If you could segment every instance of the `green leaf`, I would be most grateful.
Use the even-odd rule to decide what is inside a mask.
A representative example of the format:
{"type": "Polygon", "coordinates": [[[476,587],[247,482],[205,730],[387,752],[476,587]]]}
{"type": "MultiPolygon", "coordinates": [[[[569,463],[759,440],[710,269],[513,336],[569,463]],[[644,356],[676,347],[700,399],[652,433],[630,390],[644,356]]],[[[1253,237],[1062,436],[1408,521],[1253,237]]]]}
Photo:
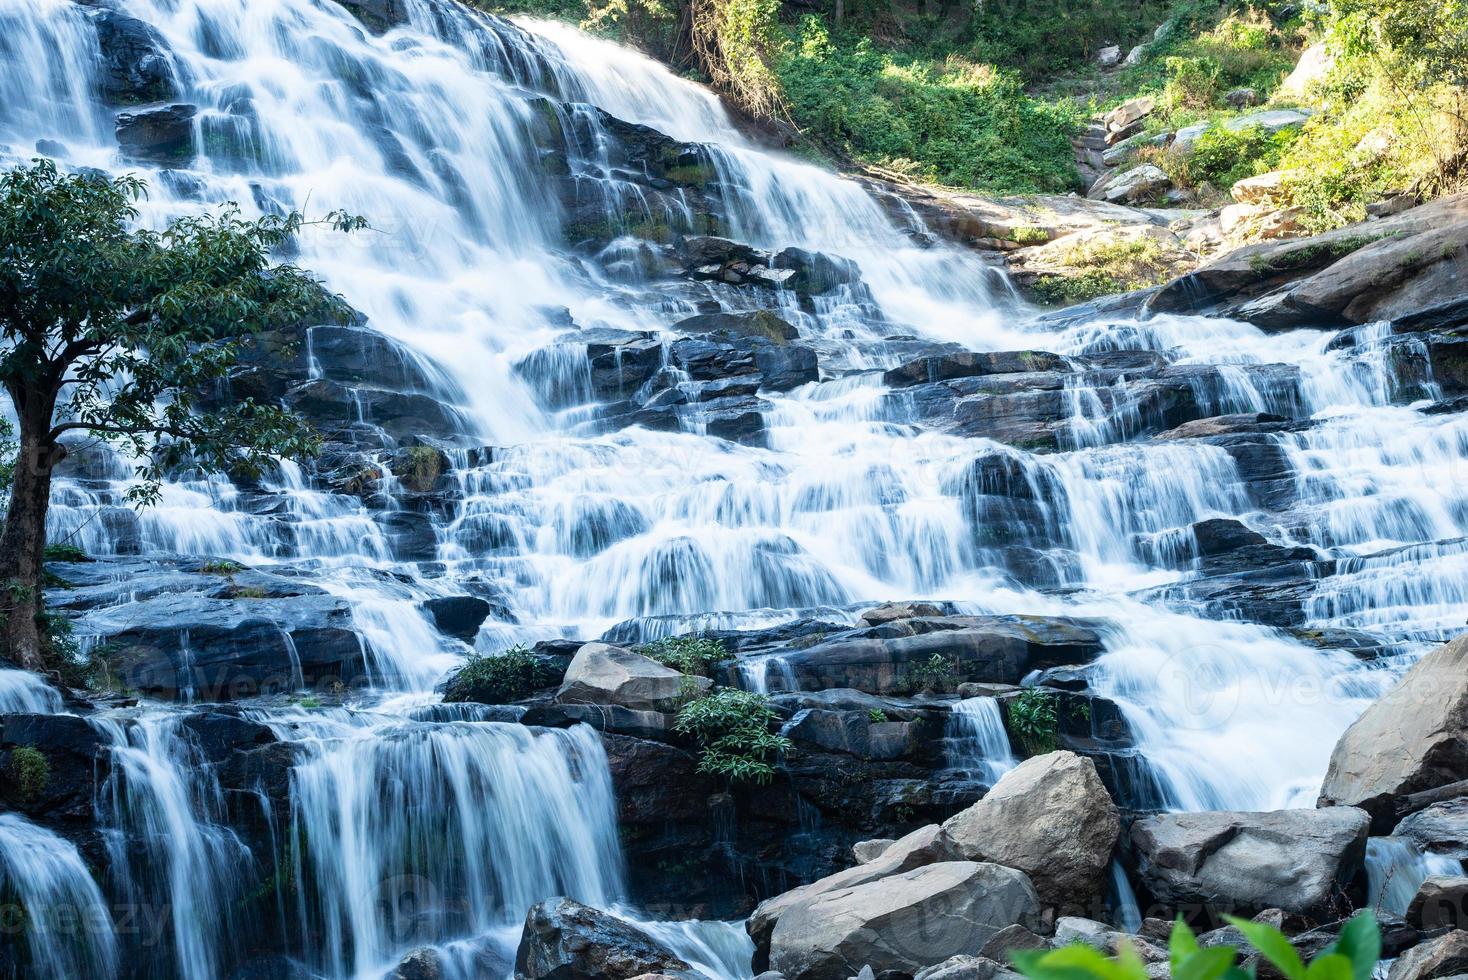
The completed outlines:
{"type": "Polygon", "coordinates": [[[1311,962],[1305,975],[1308,980],[1353,980],[1353,963],[1347,956],[1337,953],[1324,953],[1311,962]]]}
{"type": "Polygon", "coordinates": [[[1358,914],[1344,924],[1336,941],[1321,955],[1338,954],[1344,956],[1351,963],[1351,980],[1370,980],[1381,953],[1380,928],[1373,911],[1367,910],[1358,914]]]}
{"type": "Polygon", "coordinates": [[[1234,966],[1237,949],[1231,946],[1224,945],[1200,949],[1186,957],[1173,973],[1173,980],[1221,980],[1234,966]]]}
{"type": "Polygon", "coordinates": [[[1178,971],[1183,961],[1200,950],[1194,933],[1180,914],[1176,919],[1169,940],[1169,952],[1170,966],[1173,973],[1178,971]]]}
{"type": "Polygon", "coordinates": [[[1305,967],[1298,953],[1283,933],[1273,926],[1231,916],[1225,916],[1226,920],[1241,932],[1252,946],[1290,980],[1304,980],[1306,972],[1305,967]]]}

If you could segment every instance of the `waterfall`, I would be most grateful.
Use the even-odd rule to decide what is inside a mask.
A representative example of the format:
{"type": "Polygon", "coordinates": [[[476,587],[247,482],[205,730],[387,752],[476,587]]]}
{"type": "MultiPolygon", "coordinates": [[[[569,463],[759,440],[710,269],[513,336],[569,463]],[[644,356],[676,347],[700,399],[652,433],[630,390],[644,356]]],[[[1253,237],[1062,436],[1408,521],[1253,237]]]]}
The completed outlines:
{"type": "Polygon", "coordinates": [[[1398,915],[1404,915],[1412,899],[1425,879],[1432,875],[1460,876],[1463,872],[1462,861],[1443,855],[1424,853],[1409,840],[1389,836],[1368,838],[1365,864],[1368,878],[1368,906],[1398,915]]]}
{"type": "Polygon", "coordinates": [[[63,710],[61,694],[32,671],[0,668],[0,714],[13,713],[36,713],[47,714],[58,713],[63,710]]]}
{"type": "MultiPolygon", "coordinates": [[[[74,844],[14,813],[0,813],[0,892],[22,912],[25,953],[25,975],[46,980],[61,980],[85,976],[103,980],[117,975],[118,957],[110,910],[74,844]]],[[[6,932],[13,936],[11,922],[7,922],[6,932]]],[[[7,909],[8,920],[15,909],[7,909]]]]}
{"type": "Polygon", "coordinates": [[[405,723],[347,712],[269,716],[280,733],[302,739],[309,755],[292,773],[290,838],[295,841],[301,935],[321,938],[304,956],[333,976],[365,976],[390,967],[406,946],[443,943],[452,937],[501,934],[508,943],[504,958],[511,961],[526,909],[543,898],[564,895],[603,909],[619,900],[623,889],[612,792],[605,755],[597,735],[584,725],[567,731],[539,731],[497,722],[405,723]]]}
{"type": "Polygon", "coordinates": [[[1006,772],[1017,764],[1009,740],[998,701],[992,697],[973,697],[960,700],[952,706],[946,725],[945,737],[947,743],[946,760],[949,768],[963,773],[968,777],[991,786],[1006,772]]]}
{"type": "MultiPolygon", "coordinates": [[[[1468,483],[1455,477],[1468,452],[1468,418],[1409,409],[1379,328],[1360,330],[1357,353],[1312,330],[1268,334],[1244,323],[1197,317],[1112,317],[1071,325],[1040,321],[989,262],[892,213],[863,186],[745,139],[714,95],[630,50],[553,23],[495,18],[445,0],[400,0],[404,21],[375,34],[332,0],[122,0],[106,9],[60,0],[10,0],[0,12],[0,163],[33,157],[148,178],[147,226],[231,200],[249,217],[291,209],[362,213],[374,229],[354,237],[304,232],[291,255],[368,318],[352,368],[330,359],[330,327],[305,332],[301,375],[351,406],[343,441],[393,451],[441,447],[452,468],[417,501],[400,473],[376,473],[374,487],[287,462],[254,485],[190,476],[165,484],[159,504],[137,513],[126,502],[132,467],[104,450],[78,446],[55,490],[49,533],[119,564],[138,555],[179,564],[163,571],[127,565],[109,603],[77,608],[84,643],[147,625],[148,601],[190,591],[201,561],[247,564],[275,589],[339,603],[364,676],[339,707],[248,706],[293,755],[286,818],[267,812],[278,867],[261,870],[236,829],[239,806],[177,713],[150,705],[100,713],[110,764],[95,806],[110,860],[107,887],[124,901],[169,906],[163,940],[136,953],[136,972],[205,980],[234,968],[232,938],[251,930],[246,870],[285,874],[298,887],[274,910],[299,957],[330,978],[379,974],[413,945],[434,945],[451,972],[512,948],[528,904],[563,893],[638,918],[628,907],[606,756],[593,731],[524,729],[467,707],[434,706],[433,686],[467,655],[550,638],[592,639],[615,627],[623,643],[692,631],[766,628],[804,617],[853,627],[862,608],[897,597],[946,602],[963,612],[1097,618],[1106,648],[1088,679],[1123,714],[1158,805],[1176,809],[1310,807],[1337,736],[1419,653],[1461,626],[1468,587],[1468,483]],[[1315,423],[1259,437],[1294,505],[1278,513],[1259,504],[1240,456],[1210,441],[1143,439],[1162,417],[1114,371],[1078,370],[1057,384],[1055,452],[1033,452],[922,423],[921,395],[885,384],[882,372],[945,340],[975,351],[1051,350],[1076,367],[1119,353],[1166,359],[1188,378],[1177,390],[1206,413],[1271,412],[1315,423]],[[632,336],[648,350],[710,302],[725,310],[775,309],[820,353],[820,372],[787,391],[758,391],[761,444],[712,437],[706,413],[675,432],[634,425],[603,432],[590,345],[632,336]],[[690,146],[727,235],[760,249],[802,248],[854,263],[861,278],[814,298],[708,282],[667,288],[647,272],[666,257],[628,231],[651,225],[673,237],[700,230],[686,189],[647,193],[619,158],[628,125],[647,126],[690,146]],[[1285,630],[1191,598],[1193,524],[1235,518],[1274,546],[1304,548],[1338,563],[1285,630]],[[158,42],[155,80],[196,110],[180,159],[127,159],[118,146],[100,30],[132,17],[158,42]],[[366,378],[388,377],[433,425],[432,447],[371,414],[366,378]],[[444,635],[423,604],[462,594],[494,597],[492,614],[472,637],[444,635]],[[1372,664],[1303,643],[1294,633],[1340,629],[1377,639],[1389,655],[1372,664]],[[609,241],[577,249],[565,233],[574,223],[604,225],[609,241]],[[1009,558],[1019,545],[1033,561],[1018,571],[1009,558]]],[[[11,815],[0,815],[0,860],[14,891],[91,908],[100,903],[74,847],[11,815]]],[[[1014,760],[993,698],[956,704],[947,731],[950,766],[991,784],[1014,760]]],[[[699,968],[720,977],[748,971],[749,946],[737,926],[644,923],[699,968]]],[[[112,946],[31,930],[28,955],[55,975],[108,975],[112,946]]],[[[59,694],[27,673],[0,670],[0,712],[62,712],[59,694]]],[[[741,682],[752,691],[796,692],[801,678],[780,653],[741,658],[741,682]]],[[[307,686],[308,651],[281,625],[291,690],[307,686]]],[[[694,388],[663,347],[651,365],[679,396],[694,388]]],[[[178,628],[177,657],[198,656],[205,635],[178,628]]],[[[630,369],[621,352],[605,370],[619,385],[630,369]]],[[[1374,841],[1373,868],[1403,863],[1374,841]]]]}

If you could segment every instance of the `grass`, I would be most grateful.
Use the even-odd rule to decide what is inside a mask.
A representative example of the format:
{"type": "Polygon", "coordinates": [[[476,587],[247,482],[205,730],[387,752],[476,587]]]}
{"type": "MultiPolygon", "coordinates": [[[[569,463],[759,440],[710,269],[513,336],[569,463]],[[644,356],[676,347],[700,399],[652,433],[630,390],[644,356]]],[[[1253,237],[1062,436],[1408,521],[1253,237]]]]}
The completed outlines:
{"type": "Polygon", "coordinates": [[[1157,239],[1147,236],[1111,236],[1087,239],[1060,251],[1056,258],[1056,264],[1073,271],[1068,274],[1041,276],[1029,287],[1043,303],[1061,305],[1082,302],[1102,296],[1158,285],[1172,278],[1173,269],[1170,252],[1157,239]]]}

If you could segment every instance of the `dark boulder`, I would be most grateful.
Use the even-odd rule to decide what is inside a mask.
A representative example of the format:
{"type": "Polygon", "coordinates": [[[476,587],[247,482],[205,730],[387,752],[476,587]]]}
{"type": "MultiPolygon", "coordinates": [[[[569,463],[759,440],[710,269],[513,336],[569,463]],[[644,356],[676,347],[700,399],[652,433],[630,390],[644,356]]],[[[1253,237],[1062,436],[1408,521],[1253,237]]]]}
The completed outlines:
{"type": "Polygon", "coordinates": [[[917,358],[883,373],[883,382],[892,387],[902,387],[915,384],[986,375],[1070,370],[1068,361],[1059,355],[1040,351],[1022,351],[981,353],[962,351],[944,353],[917,358]]]}
{"type": "Polygon", "coordinates": [[[198,108],[187,104],[174,104],[169,106],[119,113],[116,119],[116,136],[124,156],[132,160],[175,166],[186,165],[195,157],[194,123],[198,108]]]}
{"type": "Polygon", "coordinates": [[[0,717],[0,795],[9,806],[50,821],[88,821],[92,819],[96,788],[105,777],[106,741],[84,718],[70,715],[9,714],[0,717]],[[35,763],[37,753],[43,762],[35,763]]]}
{"type": "Polygon", "coordinates": [[[744,313],[724,313],[702,314],[687,318],[674,324],[672,328],[675,332],[702,335],[709,334],[749,338],[761,338],[783,344],[800,336],[795,327],[772,312],[766,311],[755,311],[744,313]]]}
{"type": "Polygon", "coordinates": [[[606,913],[566,898],[560,898],[538,903],[528,912],[515,962],[515,980],[627,980],[647,974],[688,974],[690,966],[643,931],[606,913]]]}
{"type": "Polygon", "coordinates": [[[99,82],[104,100],[115,105],[135,105],[167,101],[177,97],[179,89],[163,40],[157,32],[144,22],[109,8],[100,7],[91,11],[101,55],[99,82]]]}
{"type": "Polygon", "coordinates": [[[394,27],[407,23],[408,19],[407,6],[400,0],[339,0],[340,4],[357,18],[374,33],[381,34],[394,27]]]}
{"type": "Polygon", "coordinates": [[[422,605],[439,630],[447,635],[472,644],[481,626],[492,612],[492,605],[484,599],[473,596],[448,596],[425,600],[422,605]]]}
{"type": "Polygon", "coordinates": [[[777,254],[772,263],[773,268],[793,271],[794,275],[785,280],[784,287],[809,295],[821,295],[833,291],[842,286],[854,285],[860,281],[860,271],[856,263],[850,260],[794,247],[790,247],[777,254]]]}

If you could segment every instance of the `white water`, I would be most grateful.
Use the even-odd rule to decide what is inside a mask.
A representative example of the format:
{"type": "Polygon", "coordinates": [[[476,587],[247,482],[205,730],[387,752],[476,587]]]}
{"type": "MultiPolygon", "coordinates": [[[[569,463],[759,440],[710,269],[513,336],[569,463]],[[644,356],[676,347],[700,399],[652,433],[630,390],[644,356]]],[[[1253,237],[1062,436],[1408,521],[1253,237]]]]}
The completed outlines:
{"type": "Polygon", "coordinates": [[[1391,836],[1368,838],[1366,868],[1368,879],[1368,906],[1399,915],[1405,914],[1412,899],[1425,879],[1432,875],[1460,876],[1463,872],[1462,862],[1448,856],[1422,853],[1411,841],[1391,836]]]}
{"type": "Polygon", "coordinates": [[[64,709],[60,693],[33,672],[13,669],[0,669],[0,714],[13,713],[35,713],[50,714],[59,713],[64,709]]]}
{"type": "MultiPolygon", "coordinates": [[[[140,170],[152,180],[148,223],[231,199],[251,215],[276,206],[364,213],[377,230],[348,238],[308,233],[296,259],[430,364],[431,394],[459,410],[466,444],[496,445],[492,461],[453,472],[464,499],[436,528],[442,577],[394,561],[382,527],[358,500],[313,489],[301,471],[286,466],[273,485],[284,511],[260,515],[223,479],[168,485],[161,505],[134,518],[119,505],[125,466],[57,488],[53,531],[100,555],[116,552],[128,527],[142,552],[226,557],[250,564],[309,560],[320,585],[350,602],[379,688],[424,692],[469,649],[435,631],[416,605],[474,575],[502,588],[518,622],[489,622],[475,642],[483,650],[560,634],[589,637],[622,620],[671,615],[657,627],[779,623],[805,611],[903,597],[953,600],[969,611],[1099,616],[1112,622],[1094,683],[1124,709],[1168,805],[1182,808],[1310,805],[1335,738],[1393,676],[1255,625],[1217,621],[1129,594],[1186,577],[1141,544],[1213,516],[1239,516],[1273,541],[1332,550],[1357,562],[1310,601],[1310,625],[1367,629],[1407,659],[1464,621],[1468,568],[1456,539],[1468,534],[1468,481],[1454,478],[1468,450],[1465,420],[1395,407],[1384,360],[1325,351],[1327,336],[1309,330],[1269,337],[1241,323],[1181,317],[1053,330],[1035,325],[991,268],[954,248],[917,248],[859,186],[750,146],[707,92],[630,52],[549,24],[506,25],[432,0],[408,0],[412,24],[374,38],[330,0],[121,0],[164,38],[206,140],[186,179],[118,161],[108,113],[92,102],[96,49],[87,13],[67,0],[10,0],[0,11],[0,140],[24,158],[39,139],[60,140],[65,164],[140,170]],[[1137,432],[1136,406],[1105,410],[1105,393],[1086,380],[1071,386],[1074,450],[1045,457],[917,429],[874,374],[835,377],[765,400],[769,448],[749,448],[694,434],[630,430],[592,438],[571,431],[585,410],[542,408],[528,359],[563,333],[546,307],[568,307],[579,325],[658,330],[692,311],[684,298],[661,299],[607,255],[577,260],[559,246],[559,214],[534,166],[537,92],[712,144],[735,236],[760,246],[798,245],[855,259],[884,323],[853,290],[781,312],[856,368],[890,365],[859,342],[910,333],[982,350],[1045,349],[1076,355],[1123,348],[1169,351],[1183,363],[1231,365],[1199,395],[1213,411],[1286,411],[1327,420],[1305,433],[1280,437],[1305,502],[1283,521],[1255,513],[1232,460],[1217,447],[1179,443],[1103,444],[1137,432]],[[1043,508],[1064,596],[1031,592],[1008,579],[965,520],[964,471],[981,450],[1012,454],[1033,484],[1055,489],[1043,508]],[[1299,384],[1257,384],[1240,366],[1277,361],[1295,366],[1299,384]]],[[[403,872],[468,891],[462,919],[434,923],[462,935],[505,930],[530,900],[565,890],[610,904],[621,896],[615,842],[594,754],[582,735],[533,736],[481,722],[413,723],[389,702],[359,716],[271,714],[268,723],[308,748],[291,798],[313,894],[295,913],[326,937],[305,955],[333,976],[372,974],[403,951],[362,886],[403,872]],[[502,782],[518,795],[466,810],[471,792],[502,782]],[[400,805],[379,812],[380,791],[400,805]]],[[[176,909],[166,959],[185,977],[213,977],[225,951],[235,849],[209,774],[196,772],[175,720],[147,718],[109,730],[119,767],[104,802],[112,825],[147,842],[143,867],[117,857],[120,889],[169,895],[176,909]]],[[[713,924],[696,959],[724,972],[743,949],[713,924]]],[[[634,207],[636,190],[605,173],[597,186],[614,210],[634,207]]],[[[776,660],[745,673],[753,686],[788,687],[776,660]]],[[[43,693],[8,680],[2,696],[55,711],[43,693]]],[[[596,135],[592,114],[572,106],[560,118],[596,135]]]]}
{"type": "Polygon", "coordinates": [[[945,734],[948,743],[947,764],[949,768],[968,774],[972,778],[991,786],[1018,762],[1012,750],[997,699],[990,697],[974,697],[961,700],[953,705],[945,734]]]}
{"type": "Polygon", "coordinates": [[[66,980],[77,977],[107,979],[117,974],[117,952],[109,909],[74,844],[14,813],[0,813],[0,892],[19,907],[7,907],[7,934],[12,928],[13,916],[24,915],[24,939],[28,960],[28,976],[46,980],[66,980]]]}

